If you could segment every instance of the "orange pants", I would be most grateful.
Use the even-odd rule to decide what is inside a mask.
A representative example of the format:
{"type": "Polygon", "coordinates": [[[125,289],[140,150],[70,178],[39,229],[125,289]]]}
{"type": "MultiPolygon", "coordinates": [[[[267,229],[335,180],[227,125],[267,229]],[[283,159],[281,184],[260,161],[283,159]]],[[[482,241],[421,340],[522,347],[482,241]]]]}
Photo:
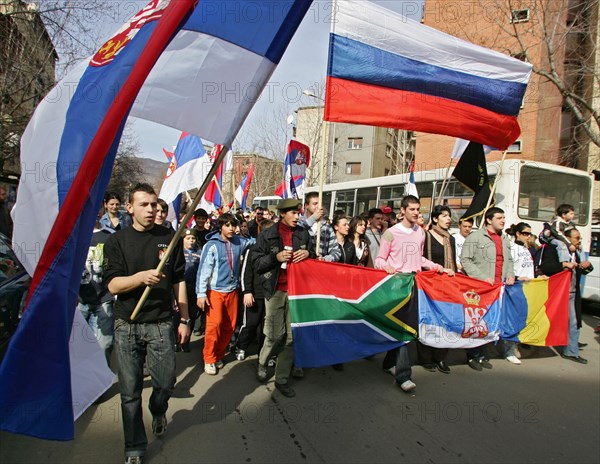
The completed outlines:
{"type": "Polygon", "coordinates": [[[226,349],[234,332],[236,324],[238,308],[238,290],[227,293],[223,293],[212,290],[207,290],[207,298],[210,306],[207,311],[206,318],[204,345],[203,355],[205,364],[214,363],[224,357],[226,349]]]}

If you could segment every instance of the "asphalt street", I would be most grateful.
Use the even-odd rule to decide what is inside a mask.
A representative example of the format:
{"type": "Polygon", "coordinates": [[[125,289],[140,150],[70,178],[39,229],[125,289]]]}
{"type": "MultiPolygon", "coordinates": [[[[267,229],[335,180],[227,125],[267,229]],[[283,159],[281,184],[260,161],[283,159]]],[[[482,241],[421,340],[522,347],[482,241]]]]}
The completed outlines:
{"type": "MultiPolygon", "coordinates": [[[[381,370],[382,353],[373,360],[361,360],[345,364],[342,373],[329,368],[308,369],[304,379],[293,382],[297,397],[288,399],[275,390],[272,379],[265,385],[255,379],[257,356],[253,355],[241,362],[231,360],[216,377],[204,374],[201,358],[202,340],[194,336],[191,353],[177,353],[178,380],[167,416],[169,422],[166,435],[155,439],[150,432],[151,416],[145,407],[146,428],[150,442],[144,463],[478,463],[574,463],[599,463],[600,457],[600,336],[592,332],[599,320],[596,316],[585,315],[581,341],[589,344],[581,353],[590,363],[582,365],[561,358],[549,348],[521,349],[523,364],[515,366],[502,359],[492,359],[493,369],[477,372],[466,366],[464,350],[453,350],[450,357],[451,374],[431,373],[418,366],[413,367],[413,379],[417,384],[417,392],[407,396],[394,383],[392,377],[381,370]]],[[[102,403],[91,407],[76,423],[76,439],[70,442],[51,442],[4,433],[0,433],[0,463],[123,463],[123,442],[118,389],[116,383],[106,394],[102,403]]],[[[150,381],[147,377],[144,386],[145,405],[150,394],[150,381]]]]}

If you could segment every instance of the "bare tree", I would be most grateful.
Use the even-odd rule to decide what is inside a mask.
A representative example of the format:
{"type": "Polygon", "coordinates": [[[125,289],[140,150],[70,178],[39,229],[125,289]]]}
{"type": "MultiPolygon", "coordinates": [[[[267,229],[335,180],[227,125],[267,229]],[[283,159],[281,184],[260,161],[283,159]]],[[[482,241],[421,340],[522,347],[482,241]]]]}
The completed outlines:
{"type": "Polygon", "coordinates": [[[102,32],[100,27],[113,2],[95,0],[77,1],[68,0],[35,2],[26,3],[20,0],[0,0],[0,100],[0,173],[9,172],[18,172],[20,138],[36,106],[52,87],[55,83],[55,67],[58,62],[58,75],[62,76],[74,63],[91,54],[92,50],[98,46],[102,32]]]}
{"type": "Polygon", "coordinates": [[[596,103],[600,97],[598,84],[599,70],[597,60],[598,20],[599,5],[598,0],[478,0],[479,9],[487,21],[491,22],[501,33],[494,35],[482,29],[482,35],[478,36],[462,27],[463,21],[448,21],[447,31],[481,45],[495,49],[531,63],[533,67],[533,73],[540,77],[539,86],[552,85],[562,98],[563,140],[561,148],[561,163],[576,166],[580,156],[584,155],[590,142],[600,148],[600,114],[596,103]]]}
{"type": "Polygon", "coordinates": [[[146,182],[144,170],[138,156],[141,152],[139,141],[134,132],[130,123],[127,124],[121,138],[110,181],[108,186],[108,190],[118,192],[122,198],[126,198],[127,193],[134,184],[141,182],[146,182]]]}

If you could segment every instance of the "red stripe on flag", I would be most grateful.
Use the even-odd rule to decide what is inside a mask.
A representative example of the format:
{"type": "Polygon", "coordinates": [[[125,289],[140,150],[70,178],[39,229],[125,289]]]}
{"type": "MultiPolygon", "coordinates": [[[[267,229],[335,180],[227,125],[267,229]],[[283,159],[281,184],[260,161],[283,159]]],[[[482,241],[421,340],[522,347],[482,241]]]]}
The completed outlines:
{"type": "Polygon", "coordinates": [[[324,119],[328,121],[350,123],[419,131],[430,133],[447,135],[473,141],[503,149],[511,145],[521,133],[519,125],[516,117],[499,114],[476,106],[439,97],[365,84],[328,76],[324,119]]]}
{"type": "Polygon", "coordinates": [[[550,323],[550,327],[545,342],[545,346],[561,346],[565,344],[566,337],[565,334],[568,334],[569,318],[569,296],[571,276],[571,271],[564,271],[550,277],[548,283],[548,289],[549,293],[546,305],[546,314],[550,323]]]}
{"type": "Polygon", "coordinates": [[[307,260],[297,264],[288,264],[288,271],[290,275],[288,296],[317,295],[331,295],[343,299],[356,300],[388,276],[385,271],[337,263],[330,263],[314,260],[307,260]],[[327,276],[326,279],[315,278],[315,276],[327,276]]]}
{"type": "Polygon", "coordinates": [[[453,283],[452,285],[448,285],[448,281],[445,274],[440,274],[436,270],[416,273],[416,281],[419,289],[423,290],[429,298],[436,301],[457,304],[467,304],[466,297],[463,289],[468,288],[478,294],[479,298],[480,304],[489,307],[499,298],[500,294],[501,284],[497,284],[492,286],[486,282],[459,274],[451,278],[453,283]]]}
{"type": "Polygon", "coordinates": [[[126,81],[115,98],[90,145],[54,222],[37,266],[31,283],[27,301],[27,305],[37,287],[50,269],[56,257],[62,249],[70,234],[65,234],[65,230],[72,231],[88,198],[87,194],[91,189],[97,178],[118,130],[149,73],[189,11],[194,8],[196,0],[177,0],[168,5],[126,81]]]}

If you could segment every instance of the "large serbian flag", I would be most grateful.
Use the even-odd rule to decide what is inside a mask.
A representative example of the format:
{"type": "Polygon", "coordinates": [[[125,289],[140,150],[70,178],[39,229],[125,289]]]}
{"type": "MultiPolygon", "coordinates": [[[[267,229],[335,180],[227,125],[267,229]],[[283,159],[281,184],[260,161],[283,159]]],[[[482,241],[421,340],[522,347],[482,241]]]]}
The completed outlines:
{"type": "Polygon", "coordinates": [[[257,97],[275,69],[311,2],[307,0],[258,2],[242,1],[152,0],[103,45],[94,56],[81,62],[60,82],[38,106],[22,137],[20,157],[22,174],[13,215],[15,250],[32,279],[23,316],[0,367],[0,429],[44,438],[66,440],[74,437],[74,420],[112,384],[113,378],[98,344],[90,340],[87,325],[77,308],[79,285],[97,213],[110,177],[122,130],[130,110],[140,117],[203,135],[212,142],[228,144],[236,135],[257,97]],[[249,94],[226,98],[217,87],[245,89],[249,94]],[[248,12],[250,7],[254,14],[234,14],[234,21],[228,11],[248,12]]]}
{"type": "Polygon", "coordinates": [[[536,279],[525,282],[517,281],[514,286],[506,286],[503,301],[503,312],[504,318],[501,338],[536,346],[563,346],[567,344],[568,338],[569,297],[571,275],[570,271],[564,271],[547,279],[536,279]]]}
{"type": "Polygon", "coordinates": [[[482,345],[499,339],[502,320],[500,297],[502,288],[500,284],[492,286],[486,282],[458,274],[452,277],[432,271],[428,271],[416,274],[419,315],[419,340],[426,345],[442,348],[470,348],[482,345]]]}
{"type": "Polygon", "coordinates": [[[330,365],[358,359],[399,347],[416,337],[414,309],[410,304],[414,280],[412,274],[402,274],[390,275],[383,271],[341,264],[309,260],[296,264],[290,264],[288,270],[288,292],[294,342],[295,365],[299,367],[316,367],[330,365]]]}
{"type": "Polygon", "coordinates": [[[517,119],[532,68],[530,64],[456,38],[395,13],[383,7],[364,0],[347,0],[339,3],[331,35],[324,120],[420,131],[457,137],[504,149],[518,138],[520,129],[517,119]]]}

